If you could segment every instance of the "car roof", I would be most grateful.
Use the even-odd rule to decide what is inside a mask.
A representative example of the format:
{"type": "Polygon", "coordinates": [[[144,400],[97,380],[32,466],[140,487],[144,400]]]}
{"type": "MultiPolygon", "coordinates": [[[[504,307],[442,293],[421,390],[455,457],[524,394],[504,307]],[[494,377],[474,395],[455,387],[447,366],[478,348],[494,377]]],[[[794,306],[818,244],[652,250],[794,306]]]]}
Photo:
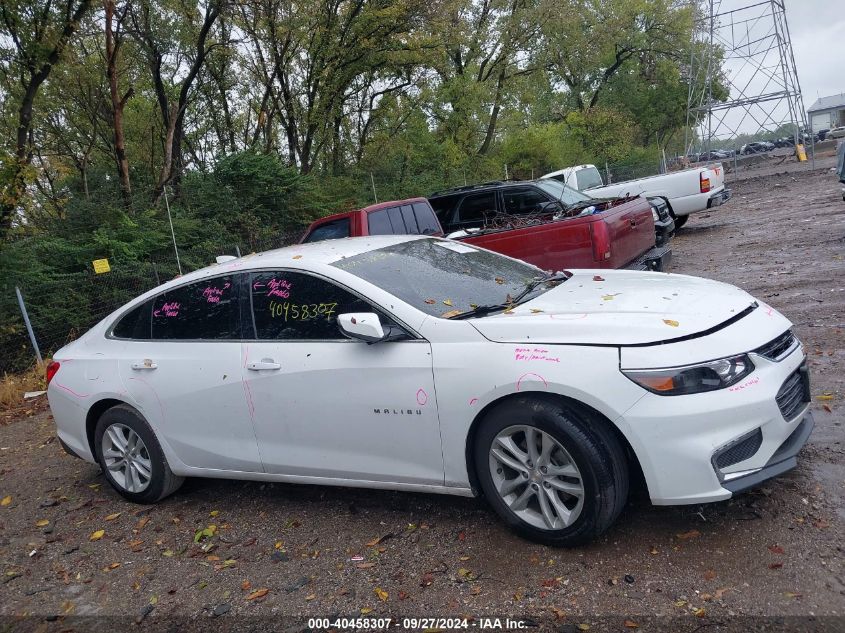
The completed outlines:
{"type": "Polygon", "coordinates": [[[512,186],[517,186],[535,184],[541,179],[536,179],[532,180],[522,180],[492,181],[471,185],[462,186],[435,192],[429,196],[429,200],[466,193],[472,193],[492,189],[497,189],[512,186]]]}
{"type": "Polygon", "coordinates": [[[336,213],[316,219],[311,226],[322,224],[341,219],[346,218],[353,214],[363,212],[368,213],[386,208],[389,208],[405,204],[422,203],[428,203],[427,199],[423,197],[416,197],[402,200],[392,200],[367,206],[362,208],[336,213]]]}
{"type": "Polygon", "coordinates": [[[352,237],[299,244],[258,253],[253,253],[231,260],[211,265],[176,278],[154,289],[156,294],[170,287],[230,272],[234,273],[260,268],[286,268],[295,267],[307,270],[331,264],[339,260],[400,243],[423,239],[432,239],[431,237],[415,235],[379,235],[375,236],[352,237]]]}

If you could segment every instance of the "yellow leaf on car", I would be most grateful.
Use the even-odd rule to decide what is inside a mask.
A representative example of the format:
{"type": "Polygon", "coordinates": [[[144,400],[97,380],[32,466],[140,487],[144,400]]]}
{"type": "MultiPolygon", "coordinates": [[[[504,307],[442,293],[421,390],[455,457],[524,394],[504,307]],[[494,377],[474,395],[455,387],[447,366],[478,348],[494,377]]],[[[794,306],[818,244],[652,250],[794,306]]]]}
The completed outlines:
{"type": "Polygon", "coordinates": [[[95,541],[99,540],[104,536],[105,532],[105,530],[97,530],[90,535],[89,540],[91,541],[95,541]]]}
{"type": "Polygon", "coordinates": [[[449,299],[445,299],[447,300],[443,300],[443,304],[448,306],[452,306],[453,305],[451,300],[449,299]]]}
{"type": "Polygon", "coordinates": [[[673,327],[679,327],[679,322],[675,320],[669,319],[663,319],[663,322],[667,325],[673,327]]]}

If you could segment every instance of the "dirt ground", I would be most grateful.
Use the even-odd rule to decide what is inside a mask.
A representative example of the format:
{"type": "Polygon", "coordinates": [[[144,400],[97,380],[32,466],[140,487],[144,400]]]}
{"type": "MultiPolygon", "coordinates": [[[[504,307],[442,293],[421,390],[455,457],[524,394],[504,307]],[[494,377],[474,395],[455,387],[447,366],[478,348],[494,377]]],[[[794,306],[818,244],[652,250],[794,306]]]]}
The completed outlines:
{"type": "MultiPolygon", "coordinates": [[[[431,495],[192,479],[175,495],[153,508],[127,504],[107,486],[96,467],[65,455],[56,441],[49,411],[33,412],[0,427],[0,630],[79,631],[141,627],[165,630],[304,630],[308,616],[397,617],[393,630],[401,630],[402,617],[468,616],[470,629],[483,627],[483,616],[510,616],[537,630],[579,631],[684,630],[845,630],[845,458],[843,442],[845,374],[845,204],[829,170],[769,175],[733,182],[734,200],[717,210],[694,217],[675,239],[673,270],[736,283],[792,318],[810,357],[816,429],[795,471],[733,500],[704,506],[651,507],[643,493],[635,494],[614,528],[592,545],[569,551],[532,544],[510,534],[482,501],[431,495]]],[[[417,623],[408,630],[425,630],[430,623],[417,623]]]]}

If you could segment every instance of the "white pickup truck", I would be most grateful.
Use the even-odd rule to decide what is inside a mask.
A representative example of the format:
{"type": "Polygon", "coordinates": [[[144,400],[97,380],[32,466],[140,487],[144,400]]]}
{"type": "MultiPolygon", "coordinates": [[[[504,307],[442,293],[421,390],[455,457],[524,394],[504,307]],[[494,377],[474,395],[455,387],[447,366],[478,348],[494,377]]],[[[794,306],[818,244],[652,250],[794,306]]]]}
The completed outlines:
{"type": "Polygon", "coordinates": [[[630,196],[659,197],[665,199],[675,220],[675,225],[678,229],[685,224],[690,214],[719,206],[731,198],[731,190],[724,186],[724,169],[720,163],[638,179],[625,181],[605,186],[600,173],[593,164],[580,165],[545,174],[542,178],[552,178],[597,198],[630,196]]]}

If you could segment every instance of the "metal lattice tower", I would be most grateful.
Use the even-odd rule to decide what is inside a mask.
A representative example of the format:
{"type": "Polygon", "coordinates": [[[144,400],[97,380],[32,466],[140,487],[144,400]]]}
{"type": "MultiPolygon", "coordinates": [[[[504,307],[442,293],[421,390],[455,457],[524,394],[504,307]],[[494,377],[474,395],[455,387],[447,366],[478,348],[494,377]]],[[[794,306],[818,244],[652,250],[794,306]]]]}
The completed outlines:
{"type": "Polygon", "coordinates": [[[709,152],[715,141],[734,139],[740,134],[763,135],[780,131],[798,144],[800,132],[808,129],[783,0],[761,0],[723,11],[723,0],[698,0],[693,2],[696,14],[689,69],[690,86],[688,98],[686,150],[696,147],[709,152]],[[713,93],[718,81],[728,87],[729,94],[724,102],[714,99],[713,93]]]}

